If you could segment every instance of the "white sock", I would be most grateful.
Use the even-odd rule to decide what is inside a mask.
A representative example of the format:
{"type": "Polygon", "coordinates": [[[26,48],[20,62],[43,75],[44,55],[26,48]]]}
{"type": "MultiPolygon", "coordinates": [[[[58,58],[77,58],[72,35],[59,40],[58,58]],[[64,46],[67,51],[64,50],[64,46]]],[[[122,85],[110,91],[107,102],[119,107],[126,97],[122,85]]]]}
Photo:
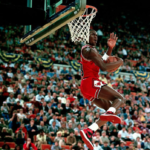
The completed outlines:
{"type": "Polygon", "coordinates": [[[97,123],[94,123],[87,128],[92,129],[90,130],[95,131],[99,129],[99,127],[97,123]]]}
{"type": "Polygon", "coordinates": [[[114,113],[116,112],[116,108],[112,107],[111,107],[106,111],[110,111],[114,113]]]}

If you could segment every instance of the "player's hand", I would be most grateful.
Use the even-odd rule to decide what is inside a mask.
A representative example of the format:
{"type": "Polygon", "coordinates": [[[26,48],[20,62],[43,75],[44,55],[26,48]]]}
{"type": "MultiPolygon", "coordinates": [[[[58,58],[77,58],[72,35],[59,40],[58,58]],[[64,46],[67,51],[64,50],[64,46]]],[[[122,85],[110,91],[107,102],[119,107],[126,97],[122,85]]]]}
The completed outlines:
{"type": "Polygon", "coordinates": [[[117,60],[118,61],[122,62],[123,65],[123,59],[116,56],[115,57],[117,60]]]}
{"type": "Polygon", "coordinates": [[[115,36],[117,35],[113,33],[110,33],[110,37],[107,42],[108,46],[113,49],[115,47],[117,39],[119,38],[115,36]]]}

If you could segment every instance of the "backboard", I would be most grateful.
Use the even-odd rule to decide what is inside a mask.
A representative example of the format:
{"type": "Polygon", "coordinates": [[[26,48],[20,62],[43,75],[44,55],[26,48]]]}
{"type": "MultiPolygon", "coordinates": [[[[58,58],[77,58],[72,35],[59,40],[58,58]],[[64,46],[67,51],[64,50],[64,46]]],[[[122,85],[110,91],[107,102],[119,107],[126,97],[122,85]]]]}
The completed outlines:
{"type": "MultiPolygon", "coordinates": [[[[21,38],[20,43],[25,43],[30,46],[34,44],[40,40],[46,37],[55,31],[59,29],[71,21],[77,18],[83,14],[86,8],[86,0],[63,0],[65,1],[59,0],[45,0],[43,6],[43,8],[45,12],[46,18],[46,22],[42,25],[40,25],[32,29],[32,27],[30,26],[26,26],[26,31],[27,33],[21,38]]],[[[33,5],[32,0],[28,0],[28,4],[27,2],[28,7],[32,8],[33,5]]]]}

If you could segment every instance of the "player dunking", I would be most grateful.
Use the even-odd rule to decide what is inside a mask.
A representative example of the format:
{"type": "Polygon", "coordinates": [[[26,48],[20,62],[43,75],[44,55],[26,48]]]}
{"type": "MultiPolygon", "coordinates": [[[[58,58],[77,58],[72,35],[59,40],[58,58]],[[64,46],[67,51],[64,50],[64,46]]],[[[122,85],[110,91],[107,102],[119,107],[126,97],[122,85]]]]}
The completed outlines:
{"type": "Polygon", "coordinates": [[[114,70],[123,64],[123,60],[117,57],[116,56],[117,62],[107,63],[104,62],[105,59],[106,61],[111,54],[112,50],[116,44],[117,39],[118,39],[114,33],[111,33],[109,38],[107,42],[109,48],[106,55],[106,52],[103,57],[99,54],[95,47],[97,42],[97,35],[96,31],[90,29],[89,44],[82,47],[81,55],[82,73],[82,77],[80,89],[84,97],[98,106],[106,110],[106,113],[105,113],[101,115],[99,120],[91,125],[86,129],[80,130],[80,134],[83,140],[90,150],[94,149],[92,142],[92,136],[95,131],[101,126],[105,124],[108,121],[115,123],[121,123],[121,119],[116,115],[116,111],[125,101],[125,99],[117,92],[113,89],[108,86],[107,85],[107,84],[100,80],[99,79],[99,72],[100,68],[103,71],[109,71],[107,72],[114,70]]]}

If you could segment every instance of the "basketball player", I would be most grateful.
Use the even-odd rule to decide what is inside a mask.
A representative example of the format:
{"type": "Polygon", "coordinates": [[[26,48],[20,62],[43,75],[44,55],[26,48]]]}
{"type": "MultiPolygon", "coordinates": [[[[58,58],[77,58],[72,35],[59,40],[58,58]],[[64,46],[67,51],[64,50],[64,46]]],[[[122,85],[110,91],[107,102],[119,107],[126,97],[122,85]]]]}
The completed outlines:
{"type": "Polygon", "coordinates": [[[82,93],[84,97],[98,106],[106,110],[106,113],[105,113],[101,115],[99,120],[91,125],[86,129],[81,130],[80,133],[82,138],[85,143],[90,149],[91,150],[93,149],[92,138],[93,133],[101,126],[105,124],[108,121],[115,123],[121,123],[121,120],[116,114],[117,109],[125,102],[125,99],[116,91],[110,87],[105,83],[103,81],[99,80],[99,70],[106,71],[110,72],[110,71],[114,70],[123,64],[123,60],[117,57],[116,56],[117,62],[107,63],[103,62],[108,59],[112,52],[112,50],[116,44],[117,39],[118,39],[114,33],[111,33],[109,38],[107,42],[109,48],[107,52],[102,56],[100,55],[95,47],[97,42],[97,35],[96,31],[92,30],[90,30],[89,44],[86,45],[82,47],[81,54],[82,74],[81,86],[80,87],[82,93]]]}

